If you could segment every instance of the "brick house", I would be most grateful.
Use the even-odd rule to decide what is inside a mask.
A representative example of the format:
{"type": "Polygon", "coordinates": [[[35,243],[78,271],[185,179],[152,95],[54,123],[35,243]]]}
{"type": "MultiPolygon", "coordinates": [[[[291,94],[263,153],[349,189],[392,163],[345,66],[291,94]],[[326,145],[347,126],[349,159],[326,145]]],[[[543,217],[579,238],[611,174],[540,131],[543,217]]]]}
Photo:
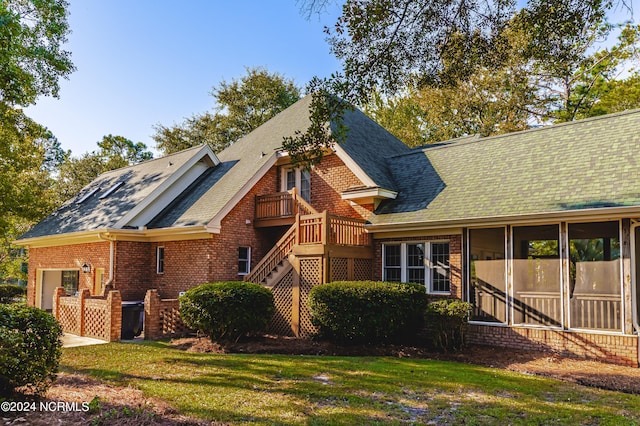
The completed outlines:
{"type": "Polygon", "coordinates": [[[640,164],[634,155],[640,145],[640,110],[489,138],[468,137],[411,150],[357,110],[346,113],[347,141],[329,150],[321,162],[310,170],[292,168],[287,153],[280,149],[282,138],[308,126],[309,96],[217,155],[205,145],[101,175],[78,195],[32,229],[17,242],[30,248],[28,303],[60,313],[54,294],[61,286],[70,295],[83,290],[88,299],[102,295],[107,284],[125,301],[146,299],[145,310],[151,315],[161,299],[175,299],[181,291],[208,281],[247,279],[272,288],[277,304],[272,330],[301,337],[313,333],[305,298],[312,286],[340,279],[367,279],[421,282],[433,297],[458,297],[474,304],[470,339],[474,342],[499,346],[549,350],[638,366],[637,261],[640,251],[637,222],[640,217],[640,164]]]}

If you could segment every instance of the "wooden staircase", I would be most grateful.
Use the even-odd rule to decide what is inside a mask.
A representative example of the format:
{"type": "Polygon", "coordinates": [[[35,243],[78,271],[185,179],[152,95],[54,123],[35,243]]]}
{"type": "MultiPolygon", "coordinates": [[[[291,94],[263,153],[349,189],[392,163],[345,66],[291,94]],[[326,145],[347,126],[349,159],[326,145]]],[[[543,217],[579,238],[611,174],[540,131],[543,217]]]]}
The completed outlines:
{"type": "MultiPolygon", "coordinates": [[[[369,234],[364,231],[365,220],[334,216],[325,211],[321,213],[309,212],[313,209],[301,203],[297,208],[304,207],[305,214],[296,213],[292,225],[271,249],[244,279],[270,288],[274,297],[275,311],[274,316],[268,328],[271,333],[301,337],[309,337],[317,331],[312,323],[308,302],[309,291],[315,286],[335,280],[363,280],[372,279],[373,251],[369,234]]],[[[292,199],[296,198],[294,193],[292,199]]]]}

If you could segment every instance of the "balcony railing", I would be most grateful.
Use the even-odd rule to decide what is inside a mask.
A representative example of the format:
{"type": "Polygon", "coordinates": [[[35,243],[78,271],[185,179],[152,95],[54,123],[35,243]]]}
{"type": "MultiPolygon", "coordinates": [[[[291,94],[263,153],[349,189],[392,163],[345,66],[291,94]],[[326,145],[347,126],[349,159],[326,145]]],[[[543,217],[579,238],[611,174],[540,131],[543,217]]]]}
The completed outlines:
{"type": "Polygon", "coordinates": [[[256,196],[255,203],[255,221],[264,220],[294,218],[298,214],[305,215],[318,213],[315,209],[304,200],[300,196],[295,189],[288,191],[256,196]]]}
{"type": "Polygon", "coordinates": [[[362,219],[357,219],[334,216],[329,214],[325,211],[323,213],[301,216],[298,225],[299,229],[298,236],[298,244],[327,244],[351,246],[367,246],[371,243],[369,234],[365,232],[364,226],[366,221],[362,219]]]}

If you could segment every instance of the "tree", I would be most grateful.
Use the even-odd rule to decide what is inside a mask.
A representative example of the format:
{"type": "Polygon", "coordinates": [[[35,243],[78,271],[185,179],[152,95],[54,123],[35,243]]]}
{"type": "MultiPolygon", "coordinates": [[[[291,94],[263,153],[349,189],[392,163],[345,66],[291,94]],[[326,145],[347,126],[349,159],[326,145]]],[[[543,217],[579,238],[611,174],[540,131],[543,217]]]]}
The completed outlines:
{"type": "MultiPolygon", "coordinates": [[[[572,64],[571,73],[557,76],[547,73],[541,85],[549,103],[548,116],[557,122],[568,121],[580,118],[603,114],[606,109],[612,112],[622,110],[618,108],[602,109],[597,107],[602,97],[609,93],[607,103],[613,101],[612,97],[616,94],[621,95],[619,106],[630,103],[624,101],[625,93],[611,92],[612,87],[622,88],[621,82],[617,78],[623,71],[637,64],[639,58],[637,52],[640,45],[640,26],[633,26],[628,24],[621,29],[617,44],[609,48],[599,49],[590,55],[586,54],[578,58],[576,63],[572,64]]],[[[627,82],[632,83],[633,79],[627,82]]]]}
{"type": "Polygon", "coordinates": [[[402,95],[385,97],[378,94],[365,107],[365,111],[397,137],[411,147],[455,138],[467,135],[487,136],[526,129],[531,113],[538,108],[535,87],[531,86],[527,60],[523,61],[519,53],[526,40],[519,31],[512,31],[501,53],[504,57],[502,66],[490,68],[482,67],[460,80],[451,79],[446,84],[411,87],[402,95]]]}
{"type": "MultiPolygon", "coordinates": [[[[319,108],[313,114],[310,128],[293,138],[285,139],[285,148],[295,157],[312,162],[319,160],[312,156],[323,150],[321,144],[340,142],[340,136],[324,140],[306,136],[319,132],[328,120],[339,119],[341,113],[330,106],[324,108],[322,100],[331,95],[341,98],[348,104],[365,105],[370,102],[374,89],[387,97],[396,96],[408,87],[419,89],[455,86],[470,79],[476,73],[489,73],[503,68],[509,59],[508,50],[503,49],[510,29],[514,26],[514,17],[519,16],[520,27],[528,28],[528,43],[521,51],[524,58],[540,62],[546,61],[547,69],[552,69],[553,60],[573,61],[585,52],[570,49],[576,45],[584,46],[592,33],[588,30],[596,27],[614,4],[614,0],[529,0],[526,6],[518,12],[515,1],[505,0],[472,1],[458,0],[431,1],[427,0],[346,0],[341,15],[333,28],[327,28],[328,40],[335,55],[343,64],[343,72],[324,79],[313,79],[307,90],[317,95],[319,108]]],[[[326,2],[312,1],[316,7],[326,2]]]]}
{"type": "Polygon", "coordinates": [[[60,78],[66,78],[74,69],[69,52],[61,49],[69,32],[67,17],[68,2],[61,0],[5,0],[0,3],[0,101],[7,104],[25,106],[35,103],[36,98],[42,95],[58,96],[60,78]]]}
{"type": "Polygon", "coordinates": [[[68,151],[65,160],[60,166],[56,184],[57,200],[61,203],[79,193],[81,189],[101,174],[111,170],[139,163],[153,158],[153,155],[142,142],[135,143],[122,136],[115,136],[110,134],[103,137],[101,141],[97,142],[98,150],[87,153],[78,158],[72,157],[68,151]]]}
{"type": "Polygon", "coordinates": [[[51,171],[57,167],[61,151],[58,142],[48,130],[27,117],[19,110],[0,102],[0,167],[0,281],[25,278],[21,266],[25,255],[13,246],[12,242],[27,230],[29,226],[46,215],[55,205],[51,171]]]}
{"type": "Polygon", "coordinates": [[[292,81],[277,73],[270,73],[264,68],[249,68],[246,75],[237,80],[235,79],[230,82],[223,81],[210,92],[216,103],[214,112],[194,115],[180,124],[169,127],[157,125],[153,137],[159,150],[167,154],[204,143],[208,143],[216,153],[220,151],[258,127],[295,102],[300,99],[300,91],[292,81]]]}

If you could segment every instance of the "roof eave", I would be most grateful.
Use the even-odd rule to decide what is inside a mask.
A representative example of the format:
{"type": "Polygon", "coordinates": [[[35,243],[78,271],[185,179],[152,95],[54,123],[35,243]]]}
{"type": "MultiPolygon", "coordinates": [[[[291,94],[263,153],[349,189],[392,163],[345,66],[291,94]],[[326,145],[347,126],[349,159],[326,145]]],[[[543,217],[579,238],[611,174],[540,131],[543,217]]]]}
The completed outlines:
{"type": "Polygon", "coordinates": [[[617,220],[625,217],[640,220],[640,206],[630,206],[626,207],[596,208],[587,209],[532,213],[527,214],[464,218],[429,221],[418,221],[395,223],[367,224],[365,228],[368,232],[373,233],[428,230],[454,228],[487,226],[520,225],[560,221],[584,220],[588,221],[617,220]]]}

